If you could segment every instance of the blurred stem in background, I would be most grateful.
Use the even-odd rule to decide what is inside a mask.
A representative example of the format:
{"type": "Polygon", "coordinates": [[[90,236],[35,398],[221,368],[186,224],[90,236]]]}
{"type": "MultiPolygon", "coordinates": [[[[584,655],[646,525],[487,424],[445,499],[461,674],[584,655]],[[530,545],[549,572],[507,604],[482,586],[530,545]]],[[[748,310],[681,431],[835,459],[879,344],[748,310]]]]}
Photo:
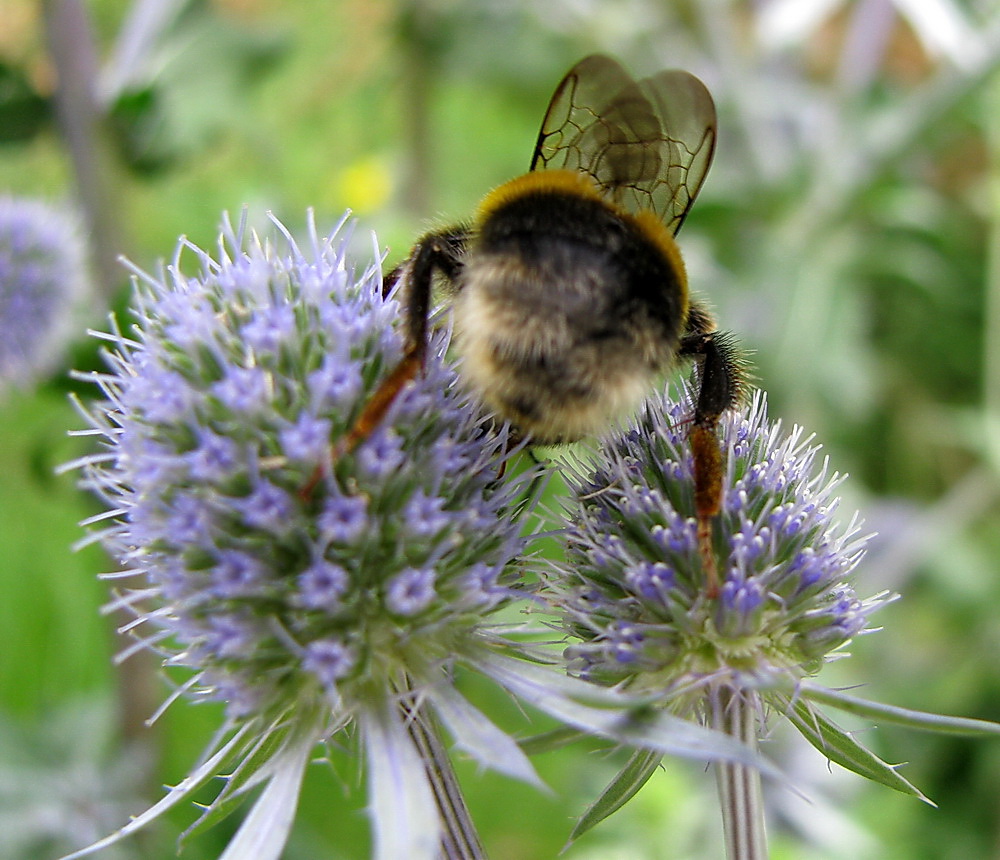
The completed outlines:
{"type": "Polygon", "coordinates": [[[55,103],[58,126],[72,164],[80,204],[87,229],[97,288],[105,302],[109,303],[116,290],[125,280],[124,271],[117,262],[119,255],[125,252],[117,168],[99,101],[97,81],[98,71],[97,51],[87,14],[80,0],[43,0],[43,14],[49,55],[56,73],[55,103]]]}
{"type": "Polygon", "coordinates": [[[433,145],[430,118],[430,105],[436,76],[434,59],[433,14],[422,0],[401,7],[396,25],[400,59],[402,93],[401,106],[405,131],[404,137],[406,146],[403,180],[400,198],[404,211],[416,218],[425,218],[430,210],[433,160],[432,151],[433,145]]]}
{"type": "MultiPolygon", "coordinates": [[[[98,298],[105,305],[109,305],[127,275],[117,259],[125,252],[122,199],[118,164],[112,147],[98,93],[98,64],[97,49],[87,12],[80,0],[44,0],[43,13],[49,55],[56,73],[55,101],[58,129],[71,162],[80,207],[83,214],[98,298]]],[[[159,698],[155,660],[149,652],[142,652],[116,664],[116,688],[119,731],[124,742],[141,744],[148,751],[156,746],[156,733],[150,732],[147,722],[156,709],[159,698]]],[[[115,629],[132,619],[119,612],[107,616],[115,629]]],[[[115,640],[123,650],[132,641],[114,629],[115,640]]],[[[150,768],[150,779],[156,780],[150,768]]]]}

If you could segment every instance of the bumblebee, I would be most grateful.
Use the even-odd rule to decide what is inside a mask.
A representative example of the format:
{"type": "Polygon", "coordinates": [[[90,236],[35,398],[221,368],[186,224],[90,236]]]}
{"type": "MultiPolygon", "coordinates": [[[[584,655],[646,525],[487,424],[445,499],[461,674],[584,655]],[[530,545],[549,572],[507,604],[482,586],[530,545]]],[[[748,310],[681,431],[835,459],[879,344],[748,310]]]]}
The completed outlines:
{"type": "Polygon", "coordinates": [[[722,413],[741,399],[744,366],[731,337],[716,331],[711,313],[690,295],[684,263],[674,239],[703,183],[716,147],[716,112],[706,86],[689,73],[670,69],[636,82],[615,60],[596,54],[577,63],[558,85],[545,114],[528,173],[497,188],[484,198],[472,222],[430,233],[418,241],[408,258],[385,278],[386,293],[402,280],[407,348],[403,359],[368,403],[344,444],[352,448],[376,426],[403,385],[419,371],[425,357],[432,288],[437,276],[452,293],[456,350],[464,357],[461,374],[486,405],[535,443],[563,443],[601,432],[639,405],[657,378],[683,358],[698,364],[696,398],[689,439],[693,451],[699,534],[709,595],[718,591],[711,545],[711,521],[721,506],[723,459],[715,430],[722,413]]]}

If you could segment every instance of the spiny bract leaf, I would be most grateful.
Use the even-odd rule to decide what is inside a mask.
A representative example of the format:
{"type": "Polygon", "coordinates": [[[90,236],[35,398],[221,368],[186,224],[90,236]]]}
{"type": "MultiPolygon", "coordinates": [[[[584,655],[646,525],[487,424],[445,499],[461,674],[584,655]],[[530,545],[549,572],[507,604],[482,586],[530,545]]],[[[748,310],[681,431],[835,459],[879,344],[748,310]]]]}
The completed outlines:
{"type": "Polygon", "coordinates": [[[847,732],[806,701],[800,699],[786,704],[785,715],[807,740],[830,760],[859,775],[903,793],[916,797],[932,805],[931,801],[897,771],[895,766],[888,764],[858,742],[847,732]]]}
{"type": "Polygon", "coordinates": [[[632,755],[626,765],[614,778],[595,801],[578,820],[570,836],[569,845],[584,833],[614,813],[632,799],[658,768],[663,757],[658,751],[637,750],[632,755]]]}
{"type": "Polygon", "coordinates": [[[536,734],[519,740],[517,744],[526,755],[532,756],[562,748],[586,737],[585,733],[577,729],[566,726],[561,726],[552,730],[536,734]]]}
{"type": "Polygon", "coordinates": [[[1000,723],[982,720],[943,715],[908,709],[861,699],[839,691],[804,682],[800,688],[800,694],[808,700],[828,705],[842,711],[882,722],[887,722],[918,730],[947,734],[972,736],[991,735],[1000,735],[1000,723]]]}

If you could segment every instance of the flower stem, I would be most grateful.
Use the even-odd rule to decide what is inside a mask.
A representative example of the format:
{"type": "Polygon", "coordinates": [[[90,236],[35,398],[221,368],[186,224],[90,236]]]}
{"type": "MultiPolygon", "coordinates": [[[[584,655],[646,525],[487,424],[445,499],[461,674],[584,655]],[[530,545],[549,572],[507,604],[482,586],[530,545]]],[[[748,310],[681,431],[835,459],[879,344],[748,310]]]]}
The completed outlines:
{"type": "Polygon", "coordinates": [[[441,860],[487,860],[487,856],[474,825],[449,757],[441,741],[438,729],[431,715],[424,708],[403,702],[402,706],[408,731],[423,760],[439,812],[442,825],[441,860]]]}
{"type": "MultiPolygon", "coordinates": [[[[768,857],[760,774],[756,768],[728,762],[719,762],[715,767],[722,814],[727,860],[764,860],[768,857]]],[[[759,706],[753,695],[723,686],[712,699],[712,715],[713,727],[740,740],[753,749],[757,749],[758,718],[759,706]]]]}
{"type": "Polygon", "coordinates": [[[98,68],[97,49],[86,5],[79,0],[45,0],[42,6],[50,59],[57,73],[57,85],[54,96],[58,124],[73,165],[78,193],[89,240],[98,289],[104,298],[111,297],[126,280],[126,275],[117,257],[124,251],[122,232],[125,223],[117,190],[118,167],[109,139],[104,110],[98,94],[98,68]]]}

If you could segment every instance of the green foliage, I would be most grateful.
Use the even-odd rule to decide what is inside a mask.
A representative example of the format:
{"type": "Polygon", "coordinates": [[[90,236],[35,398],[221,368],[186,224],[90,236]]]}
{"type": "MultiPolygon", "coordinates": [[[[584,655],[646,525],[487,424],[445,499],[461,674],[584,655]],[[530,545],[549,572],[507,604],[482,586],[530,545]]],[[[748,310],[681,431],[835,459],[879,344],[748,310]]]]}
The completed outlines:
{"type": "Polygon", "coordinates": [[[182,166],[184,162],[198,157],[252,113],[253,86],[268,77],[288,46],[280,35],[237,27],[214,14],[207,6],[193,5],[163,34],[156,47],[156,56],[148,61],[149,67],[159,65],[154,74],[152,68],[125,85],[110,105],[109,120],[122,161],[139,175],[154,176],[182,166]]]}
{"type": "Polygon", "coordinates": [[[22,143],[29,140],[40,131],[50,116],[50,102],[36,91],[22,71],[5,62],[0,62],[0,144],[22,143]]]}

